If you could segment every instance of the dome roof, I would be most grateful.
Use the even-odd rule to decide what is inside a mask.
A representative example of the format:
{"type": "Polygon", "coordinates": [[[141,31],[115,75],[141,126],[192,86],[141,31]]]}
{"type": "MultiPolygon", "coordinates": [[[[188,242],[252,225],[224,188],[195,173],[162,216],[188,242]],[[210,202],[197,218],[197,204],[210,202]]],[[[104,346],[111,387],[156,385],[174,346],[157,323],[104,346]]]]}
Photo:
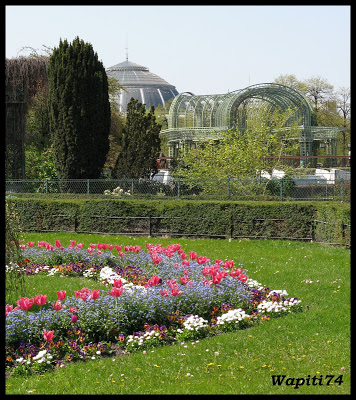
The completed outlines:
{"type": "Polygon", "coordinates": [[[127,104],[130,100],[133,97],[143,104],[145,104],[147,109],[154,105],[155,109],[159,105],[165,105],[165,102],[178,95],[178,92],[175,87],[160,77],[150,72],[148,68],[127,60],[106,69],[107,76],[117,78],[119,83],[126,90],[121,90],[116,99],[119,106],[120,110],[125,112],[127,104]]]}

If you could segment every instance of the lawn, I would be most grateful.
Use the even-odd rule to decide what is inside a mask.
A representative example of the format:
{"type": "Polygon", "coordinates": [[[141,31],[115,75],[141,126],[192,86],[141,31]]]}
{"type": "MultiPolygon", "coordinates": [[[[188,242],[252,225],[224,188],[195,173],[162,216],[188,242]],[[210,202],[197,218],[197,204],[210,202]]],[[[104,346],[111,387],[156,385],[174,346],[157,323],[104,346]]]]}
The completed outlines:
{"type": "MultiPolygon", "coordinates": [[[[275,289],[285,289],[291,296],[295,296],[302,301],[303,312],[272,319],[252,328],[197,340],[192,340],[122,356],[76,362],[54,371],[28,377],[9,377],[6,382],[6,394],[246,394],[350,394],[350,250],[310,242],[254,240],[199,240],[87,235],[57,233],[45,234],[28,233],[24,235],[25,242],[44,240],[51,243],[58,239],[66,247],[71,239],[84,243],[84,247],[100,242],[124,245],[138,245],[143,247],[148,243],[159,243],[163,246],[179,242],[186,253],[193,251],[210,258],[232,259],[242,264],[249,277],[275,289]],[[274,385],[272,376],[285,375],[282,385],[274,385]]],[[[26,296],[30,297],[40,292],[54,299],[58,290],[78,290],[82,287],[97,288],[97,284],[83,278],[69,278],[29,276],[26,296]]]]}

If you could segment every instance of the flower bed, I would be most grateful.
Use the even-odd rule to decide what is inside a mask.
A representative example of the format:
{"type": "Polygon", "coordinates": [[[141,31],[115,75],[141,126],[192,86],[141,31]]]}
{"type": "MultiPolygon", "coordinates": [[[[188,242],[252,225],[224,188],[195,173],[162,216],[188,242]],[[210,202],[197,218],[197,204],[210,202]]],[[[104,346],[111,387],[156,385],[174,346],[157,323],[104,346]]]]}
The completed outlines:
{"type": "MultiPolygon", "coordinates": [[[[6,354],[7,370],[17,374],[50,369],[78,359],[95,358],[110,354],[114,347],[130,352],[189,339],[196,339],[249,327],[287,313],[301,310],[300,300],[289,297],[284,290],[271,290],[246,275],[242,265],[235,265],[233,260],[211,260],[194,252],[187,253],[177,244],[166,246],[148,244],[146,252],[138,246],[120,246],[101,243],[91,245],[86,249],[72,241],[66,249],[57,240],[55,246],[43,241],[36,244],[32,242],[21,245],[27,262],[20,267],[28,274],[39,274],[69,276],[82,276],[95,280],[99,288],[90,290],[86,288],[69,293],[64,290],[57,292],[57,299],[47,299],[46,294],[39,294],[30,299],[21,297],[15,306],[6,304],[6,354]]],[[[17,266],[6,266],[9,271],[17,266]]]]}

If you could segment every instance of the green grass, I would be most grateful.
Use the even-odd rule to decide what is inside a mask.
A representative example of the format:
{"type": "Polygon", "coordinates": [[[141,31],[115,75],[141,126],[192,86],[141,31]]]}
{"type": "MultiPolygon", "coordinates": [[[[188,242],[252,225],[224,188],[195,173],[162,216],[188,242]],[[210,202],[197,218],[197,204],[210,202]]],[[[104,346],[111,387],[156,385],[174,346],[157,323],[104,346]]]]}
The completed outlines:
{"type": "MultiPolygon", "coordinates": [[[[8,378],[5,385],[7,394],[255,394],[350,394],[350,250],[313,243],[291,241],[209,240],[172,239],[68,234],[59,233],[43,234],[28,233],[24,236],[26,241],[46,240],[52,243],[59,238],[65,247],[71,238],[86,245],[101,242],[126,245],[134,244],[143,246],[149,242],[165,244],[179,242],[187,252],[195,250],[199,255],[205,255],[213,259],[220,258],[234,259],[236,263],[242,263],[247,270],[250,277],[274,289],[286,289],[288,293],[301,299],[304,307],[304,312],[271,320],[253,328],[201,340],[197,343],[188,342],[147,351],[147,354],[136,353],[121,357],[74,363],[53,372],[30,377],[8,378]],[[273,386],[271,375],[284,374],[288,378],[310,378],[331,375],[343,375],[343,384],[326,385],[326,379],[322,385],[304,385],[296,389],[288,385],[273,386]],[[314,283],[301,282],[308,279],[314,283]]],[[[87,280],[83,282],[74,278],[47,278],[31,277],[28,296],[38,293],[54,293],[61,289],[73,290],[97,285],[87,280]]]]}

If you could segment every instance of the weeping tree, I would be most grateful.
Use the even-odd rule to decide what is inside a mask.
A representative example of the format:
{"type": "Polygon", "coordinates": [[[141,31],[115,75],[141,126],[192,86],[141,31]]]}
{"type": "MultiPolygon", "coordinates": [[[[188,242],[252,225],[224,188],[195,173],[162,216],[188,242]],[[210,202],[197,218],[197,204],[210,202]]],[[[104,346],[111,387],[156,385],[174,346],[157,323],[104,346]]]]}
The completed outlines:
{"type": "Polygon", "coordinates": [[[59,179],[94,179],[100,177],[106,158],[109,147],[110,119],[110,107],[108,91],[108,81],[104,66],[93,49],[92,45],[76,37],[72,43],[60,40],[59,46],[52,52],[48,69],[50,130],[53,144],[54,162],[59,179]]]}
{"type": "Polygon", "coordinates": [[[48,85],[47,73],[48,61],[48,57],[33,55],[28,57],[22,57],[7,59],[5,61],[5,115],[6,119],[5,160],[5,175],[7,179],[21,179],[25,178],[25,154],[24,150],[25,130],[25,119],[27,112],[38,92],[46,92],[48,85]]]}

